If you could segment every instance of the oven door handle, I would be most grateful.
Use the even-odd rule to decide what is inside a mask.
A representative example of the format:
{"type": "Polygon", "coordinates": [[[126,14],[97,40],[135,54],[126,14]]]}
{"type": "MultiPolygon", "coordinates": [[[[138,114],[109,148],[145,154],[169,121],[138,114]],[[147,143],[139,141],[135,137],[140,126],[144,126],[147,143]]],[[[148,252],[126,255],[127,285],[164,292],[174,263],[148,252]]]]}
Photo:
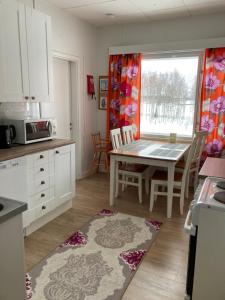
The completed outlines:
{"type": "Polygon", "coordinates": [[[195,236],[196,234],[196,227],[192,225],[191,220],[191,214],[192,214],[191,210],[189,210],[185,221],[184,228],[187,234],[188,233],[190,235],[195,236]]]}

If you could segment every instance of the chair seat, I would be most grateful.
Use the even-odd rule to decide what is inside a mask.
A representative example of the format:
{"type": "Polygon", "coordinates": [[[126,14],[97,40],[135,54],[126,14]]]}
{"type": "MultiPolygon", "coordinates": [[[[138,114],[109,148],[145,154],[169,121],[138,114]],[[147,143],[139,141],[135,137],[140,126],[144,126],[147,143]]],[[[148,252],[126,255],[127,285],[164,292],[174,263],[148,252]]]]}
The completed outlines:
{"type": "Polygon", "coordinates": [[[119,166],[119,170],[133,172],[139,173],[143,173],[148,167],[147,165],[137,164],[124,164],[119,166]]]}
{"type": "MultiPolygon", "coordinates": [[[[156,171],[155,172],[152,177],[152,180],[159,180],[166,181],[168,180],[168,176],[166,171],[158,170],[156,171]]],[[[182,180],[182,175],[184,174],[177,172],[175,172],[174,177],[174,181],[179,182],[183,181],[182,180]]]]}
{"type": "MultiPolygon", "coordinates": [[[[185,167],[185,162],[186,164],[185,160],[180,160],[176,165],[175,167],[178,168],[184,169],[185,167]]],[[[190,166],[190,169],[195,168],[197,167],[197,163],[196,162],[192,162],[190,166]]]]}

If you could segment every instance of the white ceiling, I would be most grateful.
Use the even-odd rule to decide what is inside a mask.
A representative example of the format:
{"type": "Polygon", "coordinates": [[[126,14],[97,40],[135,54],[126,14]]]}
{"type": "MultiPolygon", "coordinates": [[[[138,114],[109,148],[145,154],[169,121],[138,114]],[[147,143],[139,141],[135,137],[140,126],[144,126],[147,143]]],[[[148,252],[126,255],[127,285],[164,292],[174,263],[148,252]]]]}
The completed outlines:
{"type": "Polygon", "coordinates": [[[225,0],[48,0],[57,6],[92,24],[98,26],[113,24],[129,23],[144,22],[154,20],[166,19],[180,17],[186,17],[194,15],[205,14],[210,13],[225,12],[225,0]],[[107,14],[113,14],[113,17],[107,16],[107,14]]]}

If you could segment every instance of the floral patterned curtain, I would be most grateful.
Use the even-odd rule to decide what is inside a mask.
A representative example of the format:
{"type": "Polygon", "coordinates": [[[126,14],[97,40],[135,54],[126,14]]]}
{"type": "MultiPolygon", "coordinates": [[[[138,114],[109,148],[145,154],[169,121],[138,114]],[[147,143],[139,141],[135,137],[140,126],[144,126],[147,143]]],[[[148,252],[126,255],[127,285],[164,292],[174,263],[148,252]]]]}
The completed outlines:
{"type": "Polygon", "coordinates": [[[214,156],[219,157],[225,147],[225,48],[220,48],[216,49],[207,49],[205,56],[205,62],[203,80],[202,96],[201,109],[201,130],[208,130],[208,136],[205,151],[206,156],[214,156]]]}
{"type": "Polygon", "coordinates": [[[109,95],[107,113],[107,130],[109,135],[110,129],[121,128],[122,126],[133,125],[136,133],[135,139],[140,138],[140,103],[141,81],[141,54],[127,54],[123,55],[110,55],[109,62],[109,95]]]}

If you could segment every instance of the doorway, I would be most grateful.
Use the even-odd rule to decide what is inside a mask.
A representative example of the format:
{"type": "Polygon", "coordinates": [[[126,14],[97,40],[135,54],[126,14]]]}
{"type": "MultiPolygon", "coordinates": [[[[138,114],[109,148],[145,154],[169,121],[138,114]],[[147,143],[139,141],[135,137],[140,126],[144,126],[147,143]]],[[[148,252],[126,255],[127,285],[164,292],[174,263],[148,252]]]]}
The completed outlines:
{"type": "Polygon", "coordinates": [[[72,106],[71,99],[71,74],[70,70],[71,68],[71,64],[69,61],[58,58],[53,58],[53,78],[54,94],[55,110],[55,114],[57,129],[57,137],[65,139],[72,138],[72,121],[71,110],[72,106]]]}
{"type": "Polygon", "coordinates": [[[75,146],[76,150],[75,149],[76,179],[82,178],[82,159],[81,128],[81,118],[80,120],[81,113],[80,92],[81,94],[80,85],[80,60],[78,57],[58,52],[54,52],[53,65],[53,70],[54,102],[54,115],[56,119],[57,133],[57,138],[72,138],[76,142],[75,146]]]}

